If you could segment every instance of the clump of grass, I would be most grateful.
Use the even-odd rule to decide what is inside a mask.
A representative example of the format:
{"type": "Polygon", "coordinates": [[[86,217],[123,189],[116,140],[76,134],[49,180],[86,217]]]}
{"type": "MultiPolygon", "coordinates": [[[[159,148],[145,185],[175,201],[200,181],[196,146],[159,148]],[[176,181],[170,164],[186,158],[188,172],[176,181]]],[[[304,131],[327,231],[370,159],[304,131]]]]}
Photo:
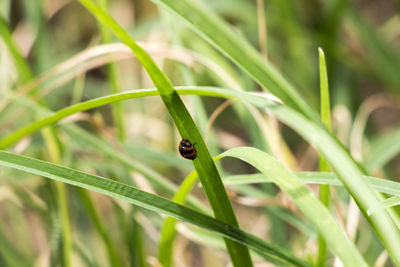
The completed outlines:
{"type": "MultiPolygon", "coordinates": [[[[144,2],[150,12],[158,7],[162,16],[145,17],[127,2],[80,0],[79,4],[66,4],[53,13],[47,6],[35,2],[3,4],[4,15],[18,9],[23,15],[0,18],[2,66],[11,62],[11,67],[2,72],[0,115],[0,172],[2,219],[0,225],[0,262],[6,266],[23,266],[34,261],[41,265],[84,266],[145,266],[156,261],[163,266],[173,266],[177,263],[221,266],[230,262],[235,266],[250,266],[261,261],[292,266],[329,266],[340,260],[345,266],[400,265],[400,237],[397,208],[388,208],[398,204],[399,183],[388,178],[396,176],[396,156],[400,152],[397,121],[377,124],[372,116],[370,125],[365,126],[369,115],[380,107],[393,107],[397,113],[398,80],[394,74],[400,61],[389,42],[395,34],[389,23],[380,32],[370,25],[354,6],[338,1],[330,5],[301,10],[295,3],[277,1],[252,3],[239,0],[210,2],[154,0],[155,5],[144,2]],[[178,156],[177,145],[182,137],[194,143],[198,157],[190,162],[178,156]],[[367,81],[379,96],[377,103],[360,91],[356,98],[348,89],[360,90],[367,81]],[[21,35],[30,38],[33,29],[35,46],[20,46],[21,35]],[[316,112],[317,88],[320,88],[321,115],[316,112]],[[89,42],[78,39],[97,27],[89,42]],[[136,42],[152,35],[157,32],[157,41],[136,42]],[[356,104],[361,106],[352,123],[350,118],[356,104]],[[126,22],[134,12],[137,16],[129,27],[126,22]],[[314,194],[315,184],[319,184],[319,200],[314,194]],[[62,23],[65,16],[71,20],[68,26],[62,23]],[[179,255],[178,248],[185,250],[185,256],[179,255]],[[124,27],[111,18],[111,10],[115,17],[124,27]],[[316,77],[319,65],[320,87],[316,77]],[[87,15],[76,18],[76,11],[87,15]],[[308,14],[309,10],[318,10],[318,14],[308,14]],[[81,27],[74,30],[75,19],[81,27]],[[383,134],[382,128],[393,127],[383,134]],[[26,20],[32,28],[23,27],[26,20]],[[62,39],[67,31],[70,39],[62,39]]],[[[388,21],[394,14],[385,14],[388,21]]]]}

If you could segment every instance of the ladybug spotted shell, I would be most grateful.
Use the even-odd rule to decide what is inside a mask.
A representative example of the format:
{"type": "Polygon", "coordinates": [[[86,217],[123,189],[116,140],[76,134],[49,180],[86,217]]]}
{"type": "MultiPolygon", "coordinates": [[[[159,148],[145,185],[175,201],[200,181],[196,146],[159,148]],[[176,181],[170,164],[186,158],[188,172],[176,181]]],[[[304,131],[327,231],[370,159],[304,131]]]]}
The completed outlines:
{"type": "Polygon", "coordinates": [[[182,157],[186,158],[187,159],[192,160],[196,159],[197,155],[197,152],[194,146],[195,145],[192,145],[190,141],[186,139],[182,139],[179,144],[179,151],[182,157]]]}

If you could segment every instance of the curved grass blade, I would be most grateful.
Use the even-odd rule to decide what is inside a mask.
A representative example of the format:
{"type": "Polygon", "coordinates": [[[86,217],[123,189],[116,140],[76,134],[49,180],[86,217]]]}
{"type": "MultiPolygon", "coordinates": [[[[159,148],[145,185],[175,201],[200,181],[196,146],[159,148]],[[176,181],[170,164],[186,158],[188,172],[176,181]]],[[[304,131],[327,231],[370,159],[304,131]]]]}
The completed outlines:
{"type": "Polygon", "coordinates": [[[269,177],[287,194],[288,194],[297,206],[303,213],[309,221],[311,221],[318,231],[324,238],[332,251],[339,257],[345,266],[368,266],[355,246],[346,235],[344,231],[332,217],[328,211],[315,196],[293,173],[272,157],[266,153],[257,149],[249,147],[237,147],[224,152],[220,156],[227,156],[240,159],[248,163],[269,177]]]}
{"type": "Polygon", "coordinates": [[[163,213],[174,218],[193,224],[214,232],[241,243],[253,249],[257,252],[265,256],[273,262],[278,263],[283,263],[298,266],[310,266],[309,264],[297,258],[284,249],[272,244],[267,243],[259,238],[256,237],[237,228],[191,209],[173,202],[164,198],[142,191],[134,187],[101,177],[89,174],[43,161],[11,153],[0,150],[0,165],[9,167],[73,185],[107,195],[127,202],[159,213],[163,213]]]}

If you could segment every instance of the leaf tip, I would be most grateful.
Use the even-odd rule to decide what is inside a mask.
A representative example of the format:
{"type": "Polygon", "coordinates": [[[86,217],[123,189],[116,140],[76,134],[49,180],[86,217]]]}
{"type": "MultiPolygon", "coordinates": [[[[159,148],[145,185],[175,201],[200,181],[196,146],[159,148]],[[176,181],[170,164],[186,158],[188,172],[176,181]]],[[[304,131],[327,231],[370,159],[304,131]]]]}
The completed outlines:
{"type": "Polygon", "coordinates": [[[325,56],[323,49],[320,47],[318,47],[318,50],[319,56],[325,56]]]}

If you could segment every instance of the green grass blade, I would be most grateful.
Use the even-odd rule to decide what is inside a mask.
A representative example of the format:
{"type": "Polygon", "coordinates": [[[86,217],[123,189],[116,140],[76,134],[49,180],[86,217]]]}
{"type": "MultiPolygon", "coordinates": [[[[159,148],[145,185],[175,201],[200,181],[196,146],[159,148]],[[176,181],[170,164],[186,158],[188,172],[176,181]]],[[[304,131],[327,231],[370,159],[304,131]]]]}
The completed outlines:
{"type": "MultiPolygon", "coordinates": [[[[106,97],[102,99],[100,97],[94,101],[88,101],[76,104],[63,109],[55,113],[35,122],[30,125],[20,129],[3,138],[0,142],[0,148],[5,148],[9,146],[23,137],[32,133],[45,126],[53,124],[63,118],[72,114],[97,107],[107,104],[124,100],[129,99],[128,95],[124,93],[113,95],[116,97],[112,99],[106,97]]],[[[154,95],[158,94],[153,89],[150,95],[148,91],[136,92],[137,97],[144,96],[154,95]]]]}
{"type": "MultiPolygon", "coordinates": [[[[323,184],[339,186],[343,186],[341,181],[335,173],[327,172],[296,172],[295,174],[303,183],[312,184],[323,184]]],[[[385,179],[375,177],[367,176],[363,176],[363,179],[374,189],[379,192],[392,195],[400,195],[400,183],[385,179]]],[[[264,174],[242,174],[240,175],[235,175],[224,177],[223,181],[225,185],[255,184],[262,183],[271,183],[273,182],[269,177],[264,174]]]]}
{"type": "MultiPolygon", "coordinates": [[[[321,119],[324,125],[330,130],[331,119],[330,118],[330,103],[328,81],[326,65],[325,56],[323,51],[320,47],[318,50],[319,56],[319,62],[320,84],[320,107],[321,119]]],[[[326,266],[327,247],[322,235],[318,234],[318,247],[317,262],[317,266],[323,267],[326,266]]],[[[330,189],[329,185],[319,185],[319,198],[323,205],[325,205],[329,211],[330,201],[330,189]]],[[[319,170],[322,172],[328,172],[330,169],[329,165],[325,158],[321,155],[319,155],[319,170]]]]}
{"type": "Polygon", "coordinates": [[[320,48],[318,49],[319,57],[319,64],[320,82],[321,114],[321,119],[325,126],[329,129],[331,128],[330,126],[331,122],[330,107],[330,101],[327,71],[324,51],[320,48]]]}
{"type": "Polygon", "coordinates": [[[289,195],[294,202],[307,218],[317,229],[319,233],[323,236],[330,248],[341,260],[345,266],[368,266],[352,242],[349,240],[344,231],[332,217],[328,211],[313,194],[294,174],[272,157],[266,153],[254,148],[248,147],[237,147],[224,152],[220,156],[228,156],[237,158],[247,162],[272,179],[285,193],[289,195]]]}
{"type": "Polygon", "coordinates": [[[311,266],[285,250],[273,244],[269,244],[262,240],[237,228],[191,209],[155,195],[145,192],[133,187],[108,179],[75,170],[39,160],[7,152],[0,150],[0,165],[17,169],[26,172],[45,177],[104,194],[153,211],[165,214],[180,220],[196,225],[224,236],[241,243],[268,257],[273,262],[278,262],[300,266],[311,266]]]}

